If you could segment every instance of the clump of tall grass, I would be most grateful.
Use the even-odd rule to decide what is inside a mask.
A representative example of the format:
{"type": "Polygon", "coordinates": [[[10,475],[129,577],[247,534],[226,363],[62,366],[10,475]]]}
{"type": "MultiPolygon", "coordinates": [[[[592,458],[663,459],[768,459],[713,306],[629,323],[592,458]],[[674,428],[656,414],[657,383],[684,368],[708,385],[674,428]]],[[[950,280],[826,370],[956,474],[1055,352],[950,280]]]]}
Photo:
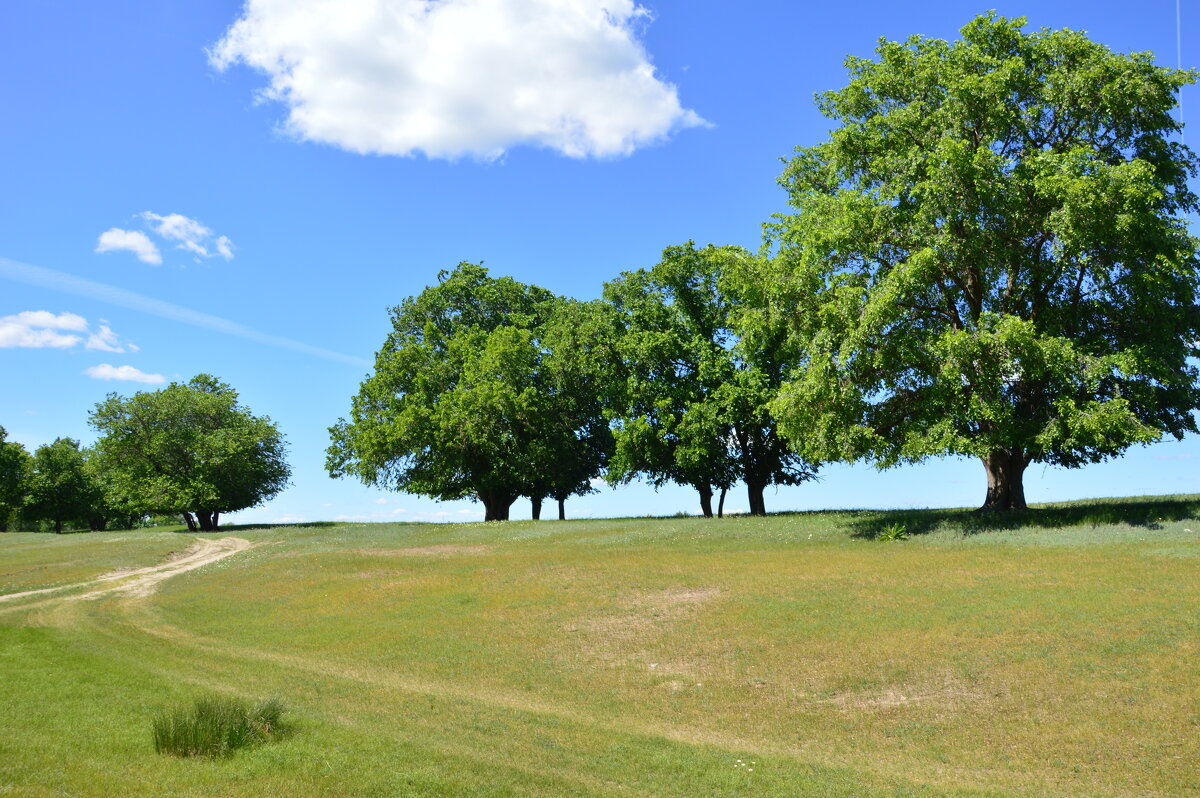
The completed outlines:
{"type": "Polygon", "coordinates": [[[238,698],[214,695],[198,698],[192,709],[179,709],[160,712],[154,717],[152,726],[155,752],[187,757],[194,756],[223,756],[237,749],[269,740],[283,731],[282,717],[284,710],[283,704],[276,698],[253,704],[238,698]]]}

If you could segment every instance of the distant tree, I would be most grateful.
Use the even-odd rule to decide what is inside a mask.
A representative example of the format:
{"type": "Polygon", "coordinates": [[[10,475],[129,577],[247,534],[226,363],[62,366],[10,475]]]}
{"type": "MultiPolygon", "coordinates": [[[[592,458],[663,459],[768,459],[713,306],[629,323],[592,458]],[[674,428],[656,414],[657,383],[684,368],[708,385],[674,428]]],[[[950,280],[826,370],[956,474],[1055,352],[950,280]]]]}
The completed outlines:
{"type": "Polygon", "coordinates": [[[92,502],[87,513],[88,527],[94,531],[102,531],[109,528],[132,529],[149,515],[149,510],[141,504],[136,496],[132,494],[130,480],[122,479],[118,470],[111,468],[100,451],[93,447],[85,447],[83,451],[85,474],[90,482],[92,502]]]}
{"type": "Polygon", "coordinates": [[[7,532],[16,519],[18,513],[24,505],[30,487],[32,464],[30,456],[21,444],[7,440],[7,431],[0,425],[0,532],[7,532]]]}
{"type": "Polygon", "coordinates": [[[1026,506],[1022,476],[1031,462],[1074,467],[1115,456],[1131,445],[1197,431],[1199,334],[1197,247],[1186,222],[1199,205],[1187,182],[1198,164],[1192,151],[1169,138],[1182,129],[1172,116],[1178,89],[1195,81],[1195,73],[1158,67],[1149,53],[1118,54],[1072,30],[1023,32],[1024,21],[987,14],[969,23],[956,43],[915,36],[903,42],[880,41],[876,60],[848,58],[849,86],[819,96],[819,108],[840,125],[827,142],[797,150],[781,179],[797,212],[778,221],[773,234],[779,256],[763,280],[764,301],[792,324],[793,376],[772,406],[782,429],[804,451],[819,459],[870,460],[883,467],[946,455],[978,457],[988,475],[984,509],[1019,510],[1026,506]]]}
{"type": "Polygon", "coordinates": [[[505,277],[493,279],[481,265],[465,264],[439,274],[438,283],[391,310],[393,331],[376,357],[375,368],[353,400],[350,420],[340,420],[332,427],[327,466],[332,476],[354,476],[365,483],[445,500],[473,497],[484,505],[486,520],[508,520],[511,504],[520,496],[530,496],[536,516],[546,495],[562,502],[570,495],[588,491],[606,456],[604,423],[583,358],[587,350],[565,326],[589,323],[589,306],[558,299],[550,291],[505,277]],[[567,361],[576,355],[581,358],[574,372],[567,361]]]}
{"type": "Polygon", "coordinates": [[[38,447],[33,454],[30,486],[24,512],[32,520],[50,522],[55,533],[61,533],[67,524],[75,525],[85,523],[95,498],[95,489],[84,468],[84,457],[78,441],[68,438],[58,438],[52,443],[38,447]]]}
{"type": "Polygon", "coordinates": [[[656,487],[669,481],[697,488],[704,516],[711,516],[714,487],[722,494],[738,480],[746,482],[750,513],[765,514],[764,488],[772,484],[797,484],[814,477],[816,469],[784,443],[767,408],[783,379],[784,367],[772,342],[756,339],[762,346],[738,340],[733,326],[741,311],[740,284],[734,277],[745,272],[757,257],[739,248],[710,246],[698,250],[691,242],[664,250],[660,263],[651,269],[625,273],[605,286],[605,297],[614,304],[625,323],[620,345],[626,365],[623,399],[616,412],[615,452],[610,465],[609,478],[617,483],[641,473],[656,487]]]}
{"type": "Polygon", "coordinates": [[[218,527],[220,514],[258,506],[287,486],[291,471],[285,459],[285,441],[276,424],[267,417],[256,417],[238,402],[238,394],[228,384],[203,373],[186,383],[174,383],[157,391],[137,393],[127,398],[113,394],[97,405],[89,417],[91,425],[101,436],[96,444],[96,455],[108,480],[109,495],[141,513],[180,513],[190,530],[213,531],[218,527]]]}

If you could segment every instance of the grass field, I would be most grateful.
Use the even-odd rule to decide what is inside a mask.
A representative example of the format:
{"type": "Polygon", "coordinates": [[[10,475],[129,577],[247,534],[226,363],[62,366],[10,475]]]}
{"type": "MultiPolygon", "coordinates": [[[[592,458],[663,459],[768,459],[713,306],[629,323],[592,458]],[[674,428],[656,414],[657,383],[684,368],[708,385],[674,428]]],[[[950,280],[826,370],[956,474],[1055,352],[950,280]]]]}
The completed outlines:
{"type": "Polygon", "coordinates": [[[830,512],[716,520],[685,518],[449,525],[353,525],[231,529],[205,536],[160,531],[0,537],[0,795],[189,796],[651,796],[1200,795],[1200,495],[1051,506],[1004,525],[963,511],[830,512]],[[210,694],[285,702],[290,731],[279,740],[216,759],[182,759],[154,753],[152,717],[210,694]],[[185,550],[214,560],[191,571],[170,563],[185,550]],[[895,523],[911,533],[903,542],[874,539],[895,523]],[[130,569],[122,578],[92,581],[116,569],[130,569]]]}

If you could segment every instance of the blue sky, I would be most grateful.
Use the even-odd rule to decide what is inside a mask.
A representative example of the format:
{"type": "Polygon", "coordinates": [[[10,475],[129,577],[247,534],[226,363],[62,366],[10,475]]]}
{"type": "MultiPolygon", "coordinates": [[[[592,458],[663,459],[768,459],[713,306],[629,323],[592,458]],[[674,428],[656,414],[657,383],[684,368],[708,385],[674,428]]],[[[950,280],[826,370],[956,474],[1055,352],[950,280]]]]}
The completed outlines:
{"type": "MultiPolygon", "coordinates": [[[[434,281],[439,270],[467,260],[574,297],[592,298],[621,270],[653,265],[663,247],[689,240],[757,247],[762,223],[787,206],[775,180],[792,148],[822,141],[830,127],[813,106],[813,93],[845,85],[844,55],[871,55],[876,40],[918,34],[948,38],[983,9],[1028,16],[1031,26],[1080,28],[1118,51],[1152,50],[1164,65],[1176,64],[1175,2],[811,3],[599,0],[443,0],[438,20],[420,14],[420,0],[396,0],[389,14],[371,11],[369,2],[316,3],[302,16],[287,2],[70,2],[6,3],[0,13],[0,175],[0,319],[14,317],[0,347],[0,424],[29,448],[65,435],[91,442],[87,413],[104,396],[156,387],[130,378],[176,380],[209,371],[233,384],[249,407],[276,420],[290,442],[294,487],[232,520],[474,520],[483,514],[472,501],[442,503],[329,479],[323,468],[328,426],[343,415],[388,327],[386,309],[434,281]],[[611,10],[608,22],[579,23],[598,4],[611,10]],[[631,64],[643,67],[632,83],[609,78],[631,64]],[[264,71],[281,63],[299,64],[290,72],[264,71]]],[[[767,493],[768,508],[977,506],[984,494],[983,468],[975,461],[938,460],[880,473],[867,466],[827,466],[820,482],[767,493]]],[[[1120,460],[1072,471],[1033,466],[1025,479],[1030,501],[1200,490],[1200,441],[1195,437],[1131,450],[1120,460]]],[[[569,501],[570,516],[665,514],[696,509],[693,491],[632,486],[569,501]]],[[[1192,66],[1200,13],[1187,1],[1182,10],[1182,64],[1192,66]]],[[[1200,92],[1184,90],[1184,110],[1200,119],[1200,92]]],[[[727,506],[740,510],[747,501],[736,491],[727,506]]],[[[528,502],[517,503],[513,517],[527,517],[528,502]]]]}

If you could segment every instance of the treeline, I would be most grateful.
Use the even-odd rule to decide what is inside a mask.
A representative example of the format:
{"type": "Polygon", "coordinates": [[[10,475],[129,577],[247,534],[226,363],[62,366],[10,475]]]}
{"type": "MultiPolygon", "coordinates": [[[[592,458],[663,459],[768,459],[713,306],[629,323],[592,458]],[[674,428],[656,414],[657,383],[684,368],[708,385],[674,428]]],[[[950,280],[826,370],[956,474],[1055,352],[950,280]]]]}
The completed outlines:
{"type": "Polygon", "coordinates": [[[705,516],[738,481],[747,485],[750,512],[764,513],[763,488],[811,480],[819,463],[866,461],[884,468],[943,456],[977,457],[987,477],[984,509],[1024,510],[1024,473],[1033,462],[1072,468],[1117,456],[1130,446],[1197,432],[1200,267],[1187,219],[1200,205],[1188,182],[1200,165],[1172,115],[1179,89],[1196,81],[1195,73],[1156,66],[1150,53],[1118,54],[1072,30],[1024,32],[1025,21],[988,13],[969,23],[956,43],[918,37],[878,45],[877,59],[849,58],[850,85],[818,96],[819,109],[837,125],[828,141],[797,149],[780,179],[793,210],[768,222],[762,252],[687,244],[667,249],[656,267],[625,273],[605,286],[602,300],[580,303],[464,263],[392,311],[392,330],[345,418],[330,429],[329,473],[440,499],[479,498],[489,520],[504,520],[518,495],[543,502],[588,492],[601,475],[614,485],[635,477],[695,487],[705,516]]]}
{"type": "Polygon", "coordinates": [[[20,443],[8,441],[6,431],[0,426],[0,530],[44,531],[125,528],[183,520],[191,530],[215,531],[221,514],[258,505],[286,487],[290,471],[285,459],[285,441],[270,418],[255,416],[239,404],[237,392],[216,378],[201,374],[186,383],[174,383],[160,390],[127,397],[111,394],[90,413],[89,424],[101,435],[93,446],[81,447],[78,441],[62,437],[29,453],[20,443]]]}
{"type": "Polygon", "coordinates": [[[742,305],[736,277],[753,268],[754,255],[735,247],[696,248],[690,244],[668,250],[653,269],[626,273],[605,287],[605,300],[582,303],[506,277],[492,278],[481,265],[463,264],[440,275],[438,284],[392,309],[393,331],[377,356],[376,368],[354,399],[352,417],[333,426],[327,466],[333,476],[354,475],[368,484],[444,499],[475,497],[484,504],[486,520],[504,520],[517,497],[530,498],[536,519],[546,498],[556,501],[561,519],[566,498],[590,492],[600,477],[615,485],[640,476],[657,487],[670,481],[697,489],[703,515],[721,514],[726,492],[740,481],[747,486],[750,512],[765,513],[764,489],[772,484],[795,484],[812,478],[817,470],[782,440],[767,409],[783,378],[781,350],[768,340],[757,347],[737,338],[733,328],[742,305]]]}

